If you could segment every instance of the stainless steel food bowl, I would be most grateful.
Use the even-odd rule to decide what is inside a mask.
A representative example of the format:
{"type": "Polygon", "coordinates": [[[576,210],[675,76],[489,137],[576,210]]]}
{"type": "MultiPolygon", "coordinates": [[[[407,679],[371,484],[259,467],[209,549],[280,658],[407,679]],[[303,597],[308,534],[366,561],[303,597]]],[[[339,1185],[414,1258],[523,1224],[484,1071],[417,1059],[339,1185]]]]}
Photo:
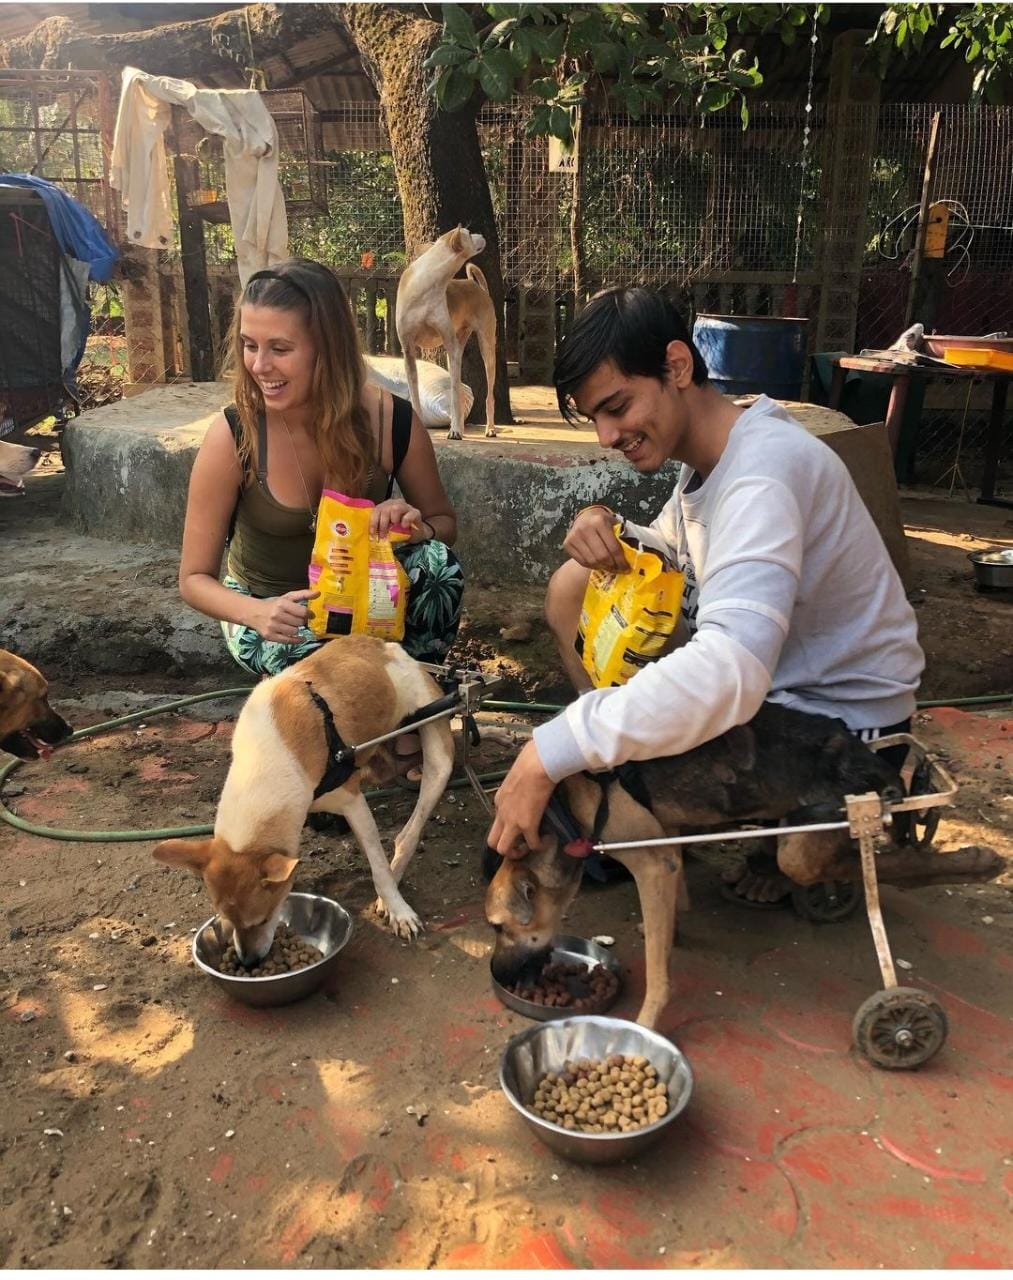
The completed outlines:
{"type": "MultiPolygon", "coordinates": [[[[616,975],[619,981],[615,995],[597,1011],[602,1012],[614,1005],[622,993],[622,969],[615,957],[605,948],[589,940],[571,936],[563,936],[558,939],[545,963],[580,963],[590,970],[599,963],[616,975]]],[[[564,1007],[547,1007],[517,996],[492,977],[491,981],[494,992],[504,1005],[530,1018],[540,1021],[550,1021],[574,1016],[577,1011],[564,1007]]]]}
{"type": "Polygon", "coordinates": [[[259,1007],[280,1006],[300,1000],[316,991],[335,968],[338,956],[351,937],[353,930],[352,918],[346,910],[333,900],[315,894],[291,893],[282,908],[280,922],[286,924],[297,934],[321,950],[322,959],[301,969],[285,974],[255,977],[236,977],[221,973],[216,967],[230,942],[216,915],[207,921],[197,932],[193,940],[192,953],[196,967],[207,974],[232,997],[248,1005],[259,1007]]]}
{"type": "Polygon", "coordinates": [[[973,565],[977,584],[988,589],[1013,589],[1013,548],[997,548],[992,550],[971,552],[968,557],[973,565]]]}
{"type": "Polygon", "coordinates": [[[506,1097],[534,1133],[556,1153],[581,1163],[605,1164],[637,1156],[654,1144],[688,1104],[693,1089],[693,1076],[687,1059],[675,1045],[658,1033],[628,1021],[597,1015],[578,1015],[527,1029],[510,1039],[501,1059],[500,1083],[506,1097]],[[669,1110],[664,1117],[631,1133],[586,1133],[564,1129],[540,1117],[529,1109],[538,1082],[548,1071],[561,1071],[566,1061],[584,1058],[600,1059],[612,1054],[644,1055],[656,1069],[660,1080],[668,1086],[669,1110]]]}

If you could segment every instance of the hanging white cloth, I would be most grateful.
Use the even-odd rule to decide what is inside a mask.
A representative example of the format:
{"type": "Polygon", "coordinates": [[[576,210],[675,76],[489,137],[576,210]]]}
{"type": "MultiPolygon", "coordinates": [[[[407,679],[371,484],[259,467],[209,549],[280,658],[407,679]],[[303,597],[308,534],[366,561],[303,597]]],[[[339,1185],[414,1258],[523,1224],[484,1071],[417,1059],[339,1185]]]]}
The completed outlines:
{"type": "Polygon", "coordinates": [[[276,125],[257,90],[207,90],[173,77],[155,76],[128,66],[122,72],[122,85],[111,159],[110,184],[121,193],[121,203],[127,215],[127,240],[142,247],[164,248],[171,244],[173,227],[163,135],[170,122],[172,105],[182,106],[207,132],[223,136],[227,201],[236,244],[240,281],[244,286],[250,274],[287,256],[287,219],[278,176],[278,139],[276,125]]]}

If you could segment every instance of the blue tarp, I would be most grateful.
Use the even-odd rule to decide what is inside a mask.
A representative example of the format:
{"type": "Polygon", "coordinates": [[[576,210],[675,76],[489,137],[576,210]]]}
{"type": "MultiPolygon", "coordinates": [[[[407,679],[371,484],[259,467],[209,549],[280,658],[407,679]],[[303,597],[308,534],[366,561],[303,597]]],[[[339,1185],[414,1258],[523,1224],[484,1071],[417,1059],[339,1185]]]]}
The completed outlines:
{"type": "Polygon", "coordinates": [[[62,250],[69,256],[88,264],[90,280],[103,284],[110,278],[120,253],[111,243],[101,225],[88,209],[68,193],[50,181],[33,175],[21,174],[0,174],[0,186],[28,188],[38,192],[45,204],[52,230],[62,250]]]}

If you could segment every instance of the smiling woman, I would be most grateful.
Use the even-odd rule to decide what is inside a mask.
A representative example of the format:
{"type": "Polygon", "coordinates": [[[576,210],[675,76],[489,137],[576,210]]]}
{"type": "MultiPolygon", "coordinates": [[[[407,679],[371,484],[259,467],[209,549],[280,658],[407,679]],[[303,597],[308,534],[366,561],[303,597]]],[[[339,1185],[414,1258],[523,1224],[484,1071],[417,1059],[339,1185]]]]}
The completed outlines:
{"type": "Polygon", "coordinates": [[[368,384],[351,308],[337,276],[325,265],[305,259],[290,259],[251,276],[236,311],[231,340],[235,400],[211,423],[191,473],[180,570],[180,591],[189,605],[220,621],[231,655],[254,675],[275,674],[311,652],[321,643],[307,629],[308,574],[318,502],[324,487],[373,502],[370,531],[383,537],[393,524],[411,528],[411,539],[396,550],[411,583],[403,647],[422,661],[442,662],[457,632],[463,584],[460,565],[450,548],[456,537],[456,517],[440,479],[431,440],[408,403],[368,384]],[[221,582],[218,571],[227,546],[227,573],[221,582]]]}

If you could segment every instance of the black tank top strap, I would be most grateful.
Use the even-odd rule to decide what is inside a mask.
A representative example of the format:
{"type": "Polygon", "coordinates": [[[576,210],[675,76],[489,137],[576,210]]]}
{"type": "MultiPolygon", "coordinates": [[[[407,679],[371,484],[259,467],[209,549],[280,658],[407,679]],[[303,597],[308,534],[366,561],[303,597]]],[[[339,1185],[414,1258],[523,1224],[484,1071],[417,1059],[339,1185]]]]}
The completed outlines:
{"type": "Polygon", "coordinates": [[[409,447],[411,438],[412,412],[411,402],[396,396],[392,396],[391,442],[392,446],[392,471],[388,480],[387,497],[392,495],[394,484],[409,447]]]}
{"type": "MultiPolygon", "coordinates": [[[[256,475],[258,480],[262,485],[266,485],[267,469],[267,438],[266,419],[265,415],[259,414],[257,422],[258,442],[256,475]]],[[[230,403],[223,411],[238,451],[241,437],[241,423],[237,406],[230,403]]]]}

